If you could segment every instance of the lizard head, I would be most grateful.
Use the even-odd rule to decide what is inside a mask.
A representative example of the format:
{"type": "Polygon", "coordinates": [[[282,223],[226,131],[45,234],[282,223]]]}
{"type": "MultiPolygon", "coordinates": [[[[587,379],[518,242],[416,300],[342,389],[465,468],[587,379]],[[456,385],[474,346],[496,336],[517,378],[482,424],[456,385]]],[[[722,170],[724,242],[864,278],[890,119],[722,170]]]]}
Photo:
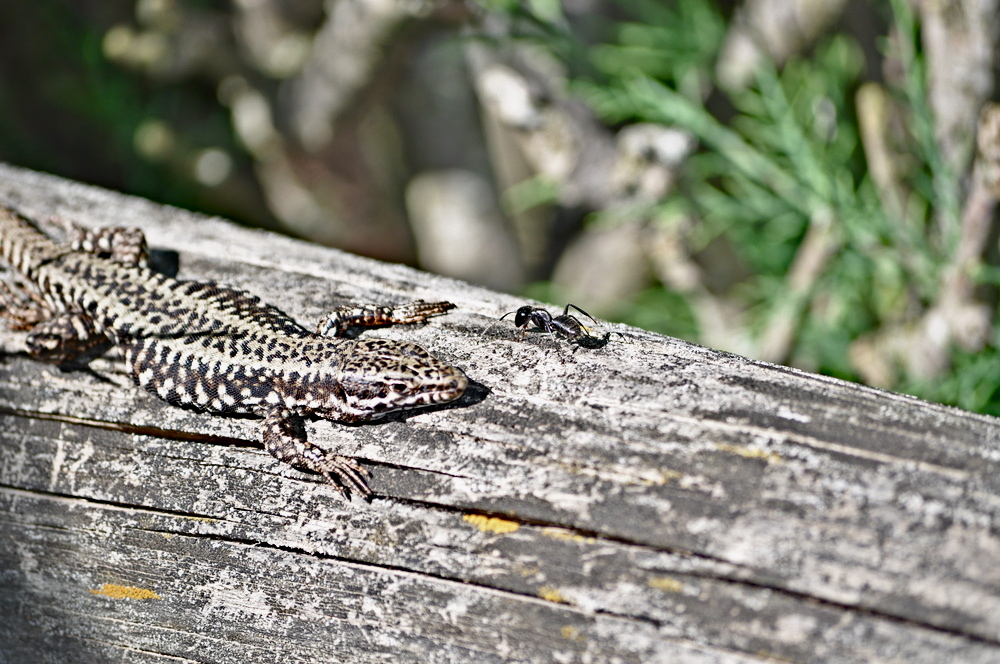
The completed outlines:
{"type": "Polygon", "coordinates": [[[359,345],[343,362],[339,369],[338,382],[342,391],[343,402],[338,405],[342,412],[337,419],[350,420],[374,419],[395,411],[450,402],[462,396],[468,384],[468,379],[462,371],[443,362],[415,344],[379,339],[368,339],[355,342],[359,345]]]}

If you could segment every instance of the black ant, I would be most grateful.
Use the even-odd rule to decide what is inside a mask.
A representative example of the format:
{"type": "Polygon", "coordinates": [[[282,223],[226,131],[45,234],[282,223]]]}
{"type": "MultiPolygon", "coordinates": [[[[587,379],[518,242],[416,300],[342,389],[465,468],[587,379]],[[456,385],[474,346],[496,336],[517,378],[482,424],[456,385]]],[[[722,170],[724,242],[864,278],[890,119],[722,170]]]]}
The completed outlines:
{"type": "Polygon", "coordinates": [[[567,304],[562,314],[554,317],[546,309],[529,305],[522,306],[515,311],[504,314],[500,320],[514,313],[514,325],[521,329],[520,340],[523,340],[530,324],[548,333],[555,333],[570,341],[587,348],[599,348],[606,345],[612,333],[607,333],[602,337],[595,337],[591,335],[589,329],[584,325],[573,315],[569,314],[569,308],[574,309],[588,318],[596,324],[598,322],[589,314],[574,304],[567,304]]]}

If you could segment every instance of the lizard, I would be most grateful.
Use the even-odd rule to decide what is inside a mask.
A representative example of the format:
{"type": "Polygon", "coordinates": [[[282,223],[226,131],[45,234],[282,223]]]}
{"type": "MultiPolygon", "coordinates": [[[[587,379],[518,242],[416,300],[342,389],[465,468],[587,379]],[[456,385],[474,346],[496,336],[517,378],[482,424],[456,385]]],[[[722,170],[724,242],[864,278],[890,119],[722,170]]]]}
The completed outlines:
{"type": "Polygon", "coordinates": [[[313,333],[289,316],[246,291],[207,281],[184,281],[163,275],[149,268],[145,238],[139,229],[118,227],[87,230],[70,224],[69,244],[56,242],[20,213],[0,203],[0,256],[27,283],[21,287],[4,286],[0,294],[0,311],[15,328],[27,330],[26,349],[31,358],[64,366],[87,362],[113,345],[121,348],[128,372],[138,385],[172,405],[222,415],[261,417],[260,438],[266,451],[284,463],[323,475],[347,498],[352,491],[369,500],[373,495],[366,482],[369,473],[352,458],[328,452],[306,439],[304,421],[308,416],[347,422],[374,420],[395,411],[451,402],[462,396],[469,382],[465,374],[412,343],[373,338],[348,338],[358,328],[422,322],[455,307],[452,303],[418,301],[395,307],[368,305],[335,308],[313,333]]]}

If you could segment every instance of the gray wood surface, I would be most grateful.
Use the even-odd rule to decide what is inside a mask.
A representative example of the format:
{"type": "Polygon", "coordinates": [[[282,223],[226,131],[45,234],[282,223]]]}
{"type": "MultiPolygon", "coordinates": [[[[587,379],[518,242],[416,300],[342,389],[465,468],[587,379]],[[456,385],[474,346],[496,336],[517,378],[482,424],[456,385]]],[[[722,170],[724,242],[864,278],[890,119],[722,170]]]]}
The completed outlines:
{"type": "Polygon", "coordinates": [[[308,324],[346,301],[452,300],[459,308],[418,328],[383,330],[374,335],[413,340],[465,370],[475,384],[457,405],[355,426],[311,422],[311,440],[359,459],[371,472],[375,500],[344,502],[332,487],[269,458],[258,443],[255,420],[215,417],[171,407],[133,386],[113,353],[92,362],[92,371],[64,372],[17,354],[21,336],[3,330],[0,360],[0,662],[255,662],[1000,662],[1000,428],[998,420],[710,350],[624,326],[601,325],[625,336],[593,351],[536,333],[520,343],[512,326],[495,318],[524,302],[517,298],[7,166],[0,166],[0,200],[41,218],[56,214],[85,225],[141,226],[155,249],[177,251],[180,278],[213,279],[248,289],[308,324]]]}

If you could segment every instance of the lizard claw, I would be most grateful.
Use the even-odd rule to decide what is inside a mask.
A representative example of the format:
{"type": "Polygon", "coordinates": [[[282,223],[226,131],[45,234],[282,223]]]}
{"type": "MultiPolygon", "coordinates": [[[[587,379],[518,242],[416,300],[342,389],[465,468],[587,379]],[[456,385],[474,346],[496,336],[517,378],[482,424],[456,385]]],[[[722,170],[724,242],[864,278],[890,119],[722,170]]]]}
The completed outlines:
{"type": "Polygon", "coordinates": [[[371,474],[351,458],[338,455],[327,455],[316,470],[333,483],[337,489],[344,497],[349,499],[350,491],[356,491],[363,499],[368,500],[372,499],[373,493],[367,484],[366,479],[371,474]]]}
{"type": "Polygon", "coordinates": [[[353,459],[341,455],[331,454],[306,440],[304,423],[300,414],[284,409],[277,409],[266,416],[262,429],[262,439],[266,450],[274,457],[295,467],[319,473],[332,482],[345,498],[349,498],[350,491],[355,491],[366,500],[370,500],[373,494],[365,479],[370,474],[353,459]]]}

